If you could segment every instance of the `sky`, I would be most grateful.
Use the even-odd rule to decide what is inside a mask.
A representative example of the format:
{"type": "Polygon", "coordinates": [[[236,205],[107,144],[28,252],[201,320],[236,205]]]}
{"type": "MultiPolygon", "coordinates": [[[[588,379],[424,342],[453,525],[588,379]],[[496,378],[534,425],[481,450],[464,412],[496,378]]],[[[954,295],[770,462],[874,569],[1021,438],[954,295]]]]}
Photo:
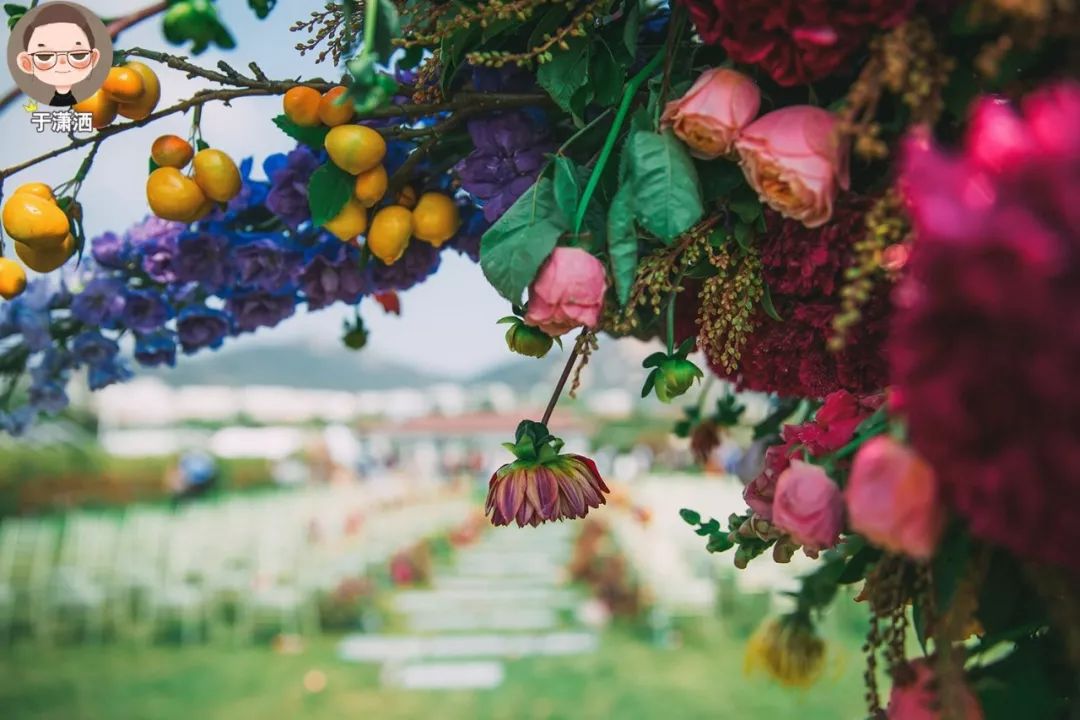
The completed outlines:
{"type": "MultiPolygon", "coordinates": [[[[478,266],[452,251],[443,253],[441,269],[425,283],[402,294],[402,317],[386,316],[376,302],[364,301],[360,309],[371,338],[366,352],[425,370],[453,376],[468,376],[511,359],[502,339],[505,328],[494,323],[509,312],[509,306],[487,283],[478,266]]],[[[88,239],[108,230],[121,231],[149,213],[144,195],[149,145],[161,134],[188,135],[190,117],[178,114],[144,127],[127,131],[104,142],[80,194],[88,239]]],[[[243,72],[253,59],[272,79],[330,77],[339,75],[329,64],[316,65],[310,55],[304,59],[293,49],[299,37],[287,29],[293,22],[324,6],[325,1],[293,0],[279,3],[267,19],[259,22],[243,0],[219,1],[219,13],[238,41],[233,51],[209,50],[191,61],[212,69],[221,58],[243,72]]],[[[280,98],[239,98],[230,108],[215,102],[204,108],[202,126],[204,139],[239,160],[252,155],[257,169],[266,155],[290,150],[295,143],[274,126],[270,119],[281,112],[280,98]]],[[[339,305],[313,313],[302,312],[278,326],[230,341],[233,347],[284,341],[330,346],[339,344],[343,319],[352,314],[352,308],[339,305]]],[[[9,166],[65,144],[63,135],[37,133],[19,99],[0,114],[0,168],[9,166]]],[[[8,191],[25,182],[42,181],[54,186],[72,177],[85,152],[81,148],[17,174],[3,182],[8,191]]],[[[158,17],[124,33],[116,44],[118,48],[137,46],[185,55],[184,49],[166,43],[158,17]]],[[[172,104],[209,85],[208,80],[189,80],[179,73],[150,62],[162,81],[161,108],[172,104]]],[[[149,0],[82,0],[83,5],[103,16],[119,16],[148,5],[149,0]]],[[[8,76],[0,79],[0,93],[15,84],[8,76]]]]}

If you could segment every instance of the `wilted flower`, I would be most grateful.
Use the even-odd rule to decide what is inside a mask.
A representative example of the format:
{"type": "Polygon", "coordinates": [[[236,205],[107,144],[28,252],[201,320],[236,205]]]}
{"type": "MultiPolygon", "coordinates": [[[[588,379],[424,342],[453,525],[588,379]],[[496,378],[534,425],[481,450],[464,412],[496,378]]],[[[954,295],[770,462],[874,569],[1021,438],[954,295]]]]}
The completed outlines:
{"type": "Polygon", "coordinates": [[[744,666],[747,672],[763,671],[783,685],[791,687],[809,687],[820,677],[825,665],[825,644],[815,631],[809,619],[797,614],[766,620],[752,635],[746,647],[744,666]]]}
{"type": "Polygon", "coordinates": [[[848,153],[837,132],[838,121],[835,115],[821,108],[805,105],[784,107],[762,116],[745,128],[735,143],[747,181],[763,201],[782,215],[799,221],[809,228],[821,226],[831,218],[835,199],[839,188],[847,189],[849,185],[848,153]]]}
{"type": "Polygon", "coordinates": [[[550,349],[554,342],[553,338],[537,328],[527,325],[519,318],[515,316],[507,316],[497,322],[502,323],[509,323],[510,327],[506,331],[505,340],[509,349],[514,352],[526,356],[538,358],[544,357],[550,349]]]}
{"type": "Polygon", "coordinates": [[[736,136],[756,117],[760,104],[760,91],[752,79],[737,71],[726,68],[713,68],[702,73],[684,96],[667,104],[661,118],[661,127],[671,127],[676,136],[688,146],[692,155],[704,159],[712,159],[731,153],[736,136]]]}
{"type": "Polygon", "coordinates": [[[772,510],[772,520],[775,525],[788,533],[810,553],[836,545],[842,525],[844,504],[839,488],[821,467],[798,460],[792,460],[788,469],[781,473],[777,481],[772,510]]]}
{"type": "Polygon", "coordinates": [[[590,508],[596,508],[605,503],[604,494],[610,492],[601,478],[594,462],[588,458],[574,454],[559,454],[563,441],[553,438],[543,424],[524,420],[518,427],[514,444],[505,444],[518,459],[503,466],[490,479],[485,511],[494,525],[499,526],[516,522],[519,527],[534,526],[545,522],[586,516],[590,508]]]}
{"type": "Polygon", "coordinates": [[[906,554],[925,561],[931,557],[944,528],[945,518],[944,510],[939,501],[937,480],[933,470],[917,453],[889,437],[879,435],[862,446],[855,457],[845,491],[845,498],[851,527],[871,542],[891,551],[906,554]]]}
{"type": "Polygon", "coordinates": [[[604,265],[594,256],[581,248],[557,247],[549,256],[530,287],[528,309],[524,319],[527,324],[537,327],[552,337],[560,336],[576,327],[583,326],[591,329],[598,325],[607,287],[604,265]]]}

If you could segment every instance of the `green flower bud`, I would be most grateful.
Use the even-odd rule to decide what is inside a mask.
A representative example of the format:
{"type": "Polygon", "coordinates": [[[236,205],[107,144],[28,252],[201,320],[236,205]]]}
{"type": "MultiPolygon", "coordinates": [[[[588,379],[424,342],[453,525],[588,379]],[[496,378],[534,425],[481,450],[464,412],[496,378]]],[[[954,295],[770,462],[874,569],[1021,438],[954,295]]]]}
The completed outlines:
{"type": "Polygon", "coordinates": [[[654,385],[657,398],[666,403],[688,391],[696,379],[703,377],[702,371],[691,361],[677,357],[670,357],[661,362],[655,371],[654,385]]]}
{"type": "Polygon", "coordinates": [[[527,325],[518,317],[504,318],[501,322],[509,322],[510,326],[507,330],[505,337],[508,348],[515,353],[536,358],[543,358],[553,345],[553,338],[549,336],[538,328],[527,325]]]}

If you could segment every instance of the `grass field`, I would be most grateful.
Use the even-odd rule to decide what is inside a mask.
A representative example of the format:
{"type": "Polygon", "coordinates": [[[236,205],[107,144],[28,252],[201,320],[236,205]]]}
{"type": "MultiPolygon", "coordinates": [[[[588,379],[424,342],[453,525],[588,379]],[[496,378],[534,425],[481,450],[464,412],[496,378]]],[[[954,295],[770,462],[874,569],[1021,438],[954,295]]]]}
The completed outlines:
{"type": "Polygon", "coordinates": [[[118,645],[40,648],[26,641],[0,650],[0,716],[7,720],[160,720],[335,719],[345,718],[479,720],[571,719],[734,718],[841,720],[862,718],[861,663],[853,637],[837,648],[825,679],[807,691],[788,690],[742,672],[742,644],[712,620],[686,634],[680,648],[659,649],[621,629],[605,633],[600,652],[580,657],[517,660],[509,663],[506,683],[496,691],[424,692],[381,689],[378,666],[346,664],[335,657],[335,637],[318,638],[299,655],[279,655],[266,648],[231,649],[211,646],[183,648],[164,646],[140,649],[118,645]],[[321,693],[305,691],[303,676],[313,669],[325,673],[327,684],[321,693]]]}

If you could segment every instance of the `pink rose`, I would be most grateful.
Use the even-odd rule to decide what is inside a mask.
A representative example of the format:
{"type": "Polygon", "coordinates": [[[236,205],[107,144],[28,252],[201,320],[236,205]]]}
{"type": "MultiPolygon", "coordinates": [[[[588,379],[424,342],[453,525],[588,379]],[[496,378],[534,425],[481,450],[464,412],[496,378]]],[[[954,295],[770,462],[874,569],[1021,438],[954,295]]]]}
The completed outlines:
{"type": "Polygon", "coordinates": [[[548,258],[530,287],[528,309],[525,319],[527,324],[537,327],[552,337],[560,336],[576,327],[583,326],[594,328],[598,325],[607,286],[604,265],[596,258],[583,249],[559,247],[548,258]]]}
{"type": "Polygon", "coordinates": [[[780,475],[776,485],[773,506],[773,524],[790,534],[792,538],[807,550],[814,551],[834,546],[838,540],[843,517],[843,499],[839,489],[822,468],[799,460],[792,460],[789,468],[780,475]]]}
{"type": "Polygon", "coordinates": [[[875,544],[895,552],[901,552],[918,559],[930,559],[944,529],[945,515],[939,500],[937,481],[933,469],[915,452],[889,437],[881,436],[872,439],[860,448],[854,460],[845,494],[845,498],[851,527],[875,544]]]}
{"type": "Polygon", "coordinates": [[[771,446],[765,451],[763,467],[762,471],[744,487],[743,497],[750,509],[763,519],[771,521],[773,512],[773,504],[778,477],[789,467],[792,443],[785,443],[771,446]]]}
{"type": "Polygon", "coordinates": [[[841,143],[837,134],[837,118],[826,110],[811,106],[789,106],[767,113],[746,127],[735,142],[746,179],[765,203],[781,214],[799,221],[809,228],[821,226],[831,218],[835,198],[839,188],[848,189],[849,183],[847,146],[841,143]]]}
{"type": "MultiPolygon", "coordinates": [[[[891,691],[887,712],[887,720],[939,720],[942,716],[939,701],[933,687],[935,678],[933,671],[926,661],[920,660],[908,664],[905,669],[909,677],[897,678],[891,691]]],[[[984,716],[977,698],[966,684],[961,690],[963,706],[963,720],[983,720],[984,716]]]]}
{"type": "Polygon", "coordinates": [[[760,91],[752,79],[737,71],[725,68],[714,68],[703,72],[684,96],[667,104],[661,118],[661,128],[672,127],[675,135],[687,145],[692,155],[704,159],[713,159],[731,153],[736,138],[742,129],[756,117],[760,104],[760,91]]]}

